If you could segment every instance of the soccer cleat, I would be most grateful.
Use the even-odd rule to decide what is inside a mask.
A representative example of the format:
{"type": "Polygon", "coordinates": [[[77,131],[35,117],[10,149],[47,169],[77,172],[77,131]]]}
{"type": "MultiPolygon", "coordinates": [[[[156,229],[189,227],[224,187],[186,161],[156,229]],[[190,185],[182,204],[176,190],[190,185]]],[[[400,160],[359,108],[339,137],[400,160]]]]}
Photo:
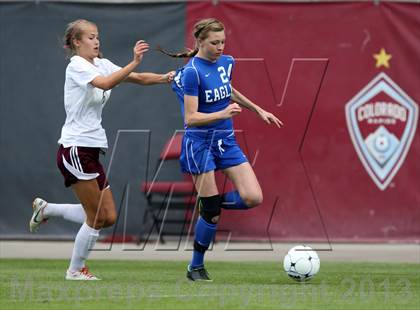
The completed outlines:
{"type": "Polygon", "coordinates": [[[33,210],[33,214],[30,220],[29,225],[30,232],[34,233],[38,231],[40,225],[48,220],[48,218],[43,217],[43,211],[46,206],[47,206],[47,202],[41,198],[37,198],[33,201],[32,206],[33,210]]]}
{"type": "Polygon", "coordinates": [[[78,271],[73,271],[67,270],[65,278],[67,280],[79,280],[84,281],[101,280],[98,278],[90,273],[87,267],[84,267],[78,271]]]}
{"type": "Polygon", "coordinates": [[[214,281],[209,277],[209,275],[207,271],[203,266],[192,268],[189,266],[188,265],[187,272],[187,278],[192,281],[203,281],[210,282],[214,281]]]}

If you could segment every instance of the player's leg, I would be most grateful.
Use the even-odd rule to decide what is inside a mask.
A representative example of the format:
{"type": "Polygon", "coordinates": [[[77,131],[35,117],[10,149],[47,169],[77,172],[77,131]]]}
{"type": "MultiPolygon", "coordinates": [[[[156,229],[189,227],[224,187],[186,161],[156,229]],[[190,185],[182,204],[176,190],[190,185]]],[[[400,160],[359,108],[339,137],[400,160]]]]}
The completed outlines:
{"type": "Polygon", "coordinates": [[[205,173],[195,176],[193,178],[198,194],[198,200],[199,216],[195,227],[194,248],[192,259],[188,267],[187,277],[191,280],[196,281],[212,281],[204,267],[204,255],[214,238],[217,228],[217,224],[220,214],[220,194],[219,196],[215,180],[214,171],[210,171],[205,173]]]}
{"type": "Polygon", "coordinates": [[[86,219],[86,214],[81,204],[62,204],[50,203],[41,198],[37,197],[32,203],[33,213],[29,224],[31,232],[36,232],[39,228],[40,224],[46,221],[51,217],[60,217],[66,220],[73,222],[82,224],[86,219]]]}
{"type": "Polygon", "coordinates": [[[82,180],[72,185],[72,188],[82,205],[86,215],[86,222],[91,228],[99,229],[111,226],[115,223],[116,217],[116,213],[115,204],[111,190],[109,186],[102,190],[100,188],[96,179],[92,180],[82,180]]]}
{"type": "Polygon", "coordinates": [[[219,151],[215,155],[216,164],[227,176],[234,184],[237,190],[223,194],[221,208],[226,209],[247,209],[255,207],[261,204],[263,198],[261,188],[253,170],[246,157],[237,143],[234,135],[231,135],[223,139],[218,140],[217,144],[219,151]]]}
{"type": "Polygon", "coordinates": [[[93,248],[95,243],[99,236],[100,229],[111,225],[115,222],[116,218],[115,204],[112,195],[111,189],[108,187],[101,191],[98,184],[98,182],[95,178],[94,180],[82,180],[72,185],[73,190],[81,202],[85,210],[86,216],[86,221],[82,226],[77,234],[69,268],[66,275],[66,279],[71,280],[96,280],[97,278],[89,273],[85,265],[85,262],[89,254],[90,249],[93,248]]]}
{"type": "Polygon", "coordinates": [[[220,198],[215,180],[214,171],[216,167],[211,149],[211,140],[206,137],[198,137],[187,133],[184,135],[180,160],[181,169],[185,173],[191,174],[198,194],[197,200],[199,211],[199,216],[195,228],[194,245],[194,249],[191,262],[188,266],[187,278],[194,281],[211,281],[206,270],[204,268],[204,255],[214,237],[217,227],[217,223],[220,212],[220,198]]]}
{"type": "Polygon", "coordinates": [[[48,218],[51,217],[60,217],[66,220],[77,223],[81,224],[86,221],[86,214],[83,208],[82,204],[60,204],[47,202],[46,206],[43,211],[43,215],[48,218]]]}
{"type": "Polygon", "coordinates": [[[100,150],[97,148],[75,147],[64,148],[61,146],[57,154],[57,163],[60,170],[64,177],[66,187],[71,186],[82,205],[86,216],[86,220],[82,225],[77,234],[69,268],[66,275],[66,279],[73,280],[93,280],[97,279],[88,272],[85,265],[85,261],[88,256],[90,250],[94,245],[99,236],[100,229],[111,225],[115,222],[116,217],[115,206],[111,191],[108,185],[104,171],[99,159],[100,150]]]}
{"type": "Polygon", "coordinates": [[[261,188],[254,172],[251,166],[247,161],[242,164],[224,169],[223,171],[232,182],[237,190],[223,194],[223,201],[221,207],[225,209],[247,209],[255,207],[261,204],[263,200],[263,196],[261,188]]]}
{"type": "MultiPolygon", "coordinates": [[[[70,147],[66,148],[60,146],[57,152],[57,164],[64,178],[66,187],[68,187],[77,182],[78,182],[79,178],[86,179],[94,179],[98,174],[83,173],[86,171],[90,171],[91,168],[96,169],[101,166],[98,160],[94,160],[93,166],[91,158],[99,157],[99,149],[85,148],[70,147]],[[86,153],[90,153],[88,157],[85,157],[86,153]],[[82,164],[84,169],[86,170],[81,169],[82,164]]],[[[41,224],[46,221],[49,217],[61,217],[67,220],[82,224],[86,219],[86,215],[82,205],[80,204],[64,204],[48,203],[43,199],[37,198],[32,202],[33,213],[29,223],[30,232],[36,232],[41,224]]]]}

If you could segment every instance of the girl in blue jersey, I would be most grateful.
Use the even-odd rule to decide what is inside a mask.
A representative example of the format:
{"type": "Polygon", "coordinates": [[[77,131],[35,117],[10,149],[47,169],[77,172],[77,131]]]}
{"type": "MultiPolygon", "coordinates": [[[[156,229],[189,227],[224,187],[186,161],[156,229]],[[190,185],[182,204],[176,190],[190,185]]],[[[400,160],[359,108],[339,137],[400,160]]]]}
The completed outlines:
{"type": "Polygon", "coordinates": [[[283,124],[277,117],[258,106],[243,95],[231,85],[231,76],[235,62],[233,57],[224,55],[225,38],[224,25],[218,20],[212,18],[201,20],[195,24],[193,33],[196,40],[196,48],[190,52],[177,54],[171,54],[161,50],[165,54],[174,57],[191,57],[190,61],[177,71],[172,87],[180,101],[186,131],[183,139],[182,152],[180,159],[182,171],[192,175],[199,196],[198,201],[200,215],[195,228],[195,236],[193,256],[187,271],[187,278],[193,281],[211,281],[208,273],[204,267],[204,255],[214,237],[221,209],[248,209],[257,206],[262,203],[263,198],[262,191],[254,172],[246,157],[238,145],[235,138],[232,121],[232,117],[238,115],[241,111],[241,106],[256,112],[259,117],[268,124],[274,124],[281,128],[283,124]],[[223,195],[219,194],[215,179],[215,170],[222,170],[234,184],[237,190],[223,195]]]}

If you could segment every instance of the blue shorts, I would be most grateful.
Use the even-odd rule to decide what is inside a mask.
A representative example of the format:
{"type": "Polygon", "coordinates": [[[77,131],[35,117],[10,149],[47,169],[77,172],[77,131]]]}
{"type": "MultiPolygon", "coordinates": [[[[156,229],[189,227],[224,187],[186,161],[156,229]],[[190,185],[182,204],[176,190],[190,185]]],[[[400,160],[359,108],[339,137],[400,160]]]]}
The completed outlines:
{"type": "Polygon", "coordinates": [[[187,133],[183,136],[182,149],[180,159],[180,163],[182,172],[196,175],[215,170],[221,170],[248,162],[247,158],[240,148],[233,133],[225,137],[217,136],[203,137],[191,135],[187,133]]]}

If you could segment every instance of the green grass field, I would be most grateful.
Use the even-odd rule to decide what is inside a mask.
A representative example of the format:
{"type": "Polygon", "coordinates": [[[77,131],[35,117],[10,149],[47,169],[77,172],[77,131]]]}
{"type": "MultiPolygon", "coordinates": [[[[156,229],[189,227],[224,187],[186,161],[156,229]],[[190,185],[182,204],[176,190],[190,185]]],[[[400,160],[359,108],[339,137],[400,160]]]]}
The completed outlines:
{"type": "Polygon", "coordinates": [[[63,260],[0,260],[0,309],[177,309],[332,309],[420,309],[420,264],[346,263],[321,263],[321,271],[314,279],[305,283],[299,283],[289,279],[283,271],[281,263],[254,263],[208,262],[207,268],[214,279],[214,283],[190,283],[185,278],[186,262],[118,261],[90,261],[91,272],[103,278],[99,282],[71,282],[63,280],[68,261],[63,260]]]}

